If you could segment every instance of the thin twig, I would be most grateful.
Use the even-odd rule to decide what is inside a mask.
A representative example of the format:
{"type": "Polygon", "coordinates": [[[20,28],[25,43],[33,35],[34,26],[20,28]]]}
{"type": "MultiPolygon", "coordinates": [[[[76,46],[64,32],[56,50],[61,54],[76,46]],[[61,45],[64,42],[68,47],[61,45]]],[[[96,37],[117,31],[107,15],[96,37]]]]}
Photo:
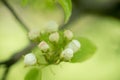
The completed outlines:
{"type": "MultiPolygon", "coordinates": [[[[5,65],[6,67],[6,69],[3,75],[2,80],[6,80],[7,76],[12,65],[16,63],[21,57],[23,55],[29,52],[30,52],[31,49],[35,47],[33,46],[37,45],[34,43],[30,43],[26,48],[12,55],[10,59],[6,60],[7,61],[0,62],[0,65],[5,65]]],[[[9,3],[5,0],[1,0],[1,1],[8,9],[18,22],[20,23],[21,27],[22,27],[27,31],[29,31],[28,26],[27,28],[27,24],[26,26],[22,20],[21,20],[15,11],[9,3]]]]}
{"type": "Polygon", "coordinates": [[[12,7],[7,1],[8,0],[1,0],[1,1],[8,9],[16,19],[20,24],[22,28],[23,27],[25,29],[27,30],[25,31],[29,31],[28,27],[27,26],[20,18],[21,17],[18,17],[17,13],[15,11],[12,7]]]}
{"type": "Polygon", "coordinates": [[[11,67],[7,67],[3,75],[2,80],[6,80],[7,77],[6,76],[8,75],[10,68],[11,67]]]}
{"type": "Polygon", "coordinates": [[[21,57],[22,55],[26,55],[25,54],[30,52],[32,48],[33,49],[36,45],[36,43],[32,43],[30,44],[24,49],[14,54],[10,57],[11,58],[5,61],[1,62],[0,63],[0,64],[4,64],[8,67],[12,65],[18,61],[21,57]]]}
{"type": "Polygon", "coordinates": [[[6,69],[3,75],[2,80],[6,80],[7,75],[9,71],[9,70],[13,64],[14,65],[19,59],[20,61],[21,56],[26,54],[32,50],[36,45],[35,43],[32,43],[30,44],[24,49],[14,54],[13,53],[13,57],[12,55],[11,58],[5,61],[1,62],[0,61],[0,65],[5,65],[6,67],[6,69]]]}

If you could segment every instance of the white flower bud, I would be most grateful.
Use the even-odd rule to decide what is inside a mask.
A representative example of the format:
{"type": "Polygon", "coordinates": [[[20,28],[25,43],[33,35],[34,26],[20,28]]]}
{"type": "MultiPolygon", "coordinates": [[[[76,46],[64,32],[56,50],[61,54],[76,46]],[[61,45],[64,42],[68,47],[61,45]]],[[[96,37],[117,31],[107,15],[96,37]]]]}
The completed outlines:
{"type": "Polygon", "coordinates": [[[78,51],[80,49],[81,45],[79,41],[77,40],[72,40],[67,46],[66,48],[68,48],[72,49],[74,53],[78,51]]]}
{"type": "Polygon", "coordinates": [[[32,53],[28,53],[30,54],[26,54],[24,58],[24,62],[26,66],[32,65],[36,64],[37,60],[34,54],[32,53]]]}
{"type": "Polygon", "coordinates": [[[53,33],[51,33],[49,37],[49,40],[52,42],[58,42],[59,40],[59,33],[57,32],[53,33]]]}
{"type": "Polygon", "coordinates": [[[48,32],[49,33],[58,31],[58,24],[54,21],[50,21],[50,23],[49,21],[45,27],[45,32],[48,32]]]}
{"type": "Polygon", "coordinates": [[[48,51],[49,49],[49,45],[44,41],[43,41],[39,43],[38,47],[44,52],[48,51]]]}
{"type": "Polygon", "coordinates": [[[73,56],[73,50],[69,48],[65,49],[61,54],[61,58],[62,57],[67,60],[70,60],[73,56]]]}
{"type": "Polygon", "coordinates": [[[72,31],[68,30],[65,30],[64,33],[65,38],[68,38],[66,39],[71,40],[73,38],[73,34],[72,31]]]}
{"type": "Polygon", "coordinates": [[[32,40],[40,36],[40,32],[37,30],[33,30],[28,33],[28,37],[32,40]]]}

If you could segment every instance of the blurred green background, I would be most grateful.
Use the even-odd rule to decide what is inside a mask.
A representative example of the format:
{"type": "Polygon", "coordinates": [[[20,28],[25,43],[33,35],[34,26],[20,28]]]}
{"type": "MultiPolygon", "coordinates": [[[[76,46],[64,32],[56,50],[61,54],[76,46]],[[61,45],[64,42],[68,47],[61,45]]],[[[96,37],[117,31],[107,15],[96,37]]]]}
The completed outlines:
{"type": "MultiPolygon", "coordinates": [[[[100,17],[92,15],[85,15],[73,23],[70,24],[68,28],[69,28],[73,31],[75,35],[85,37],[89,39],[97,46],[97,50],[94,56],[88,60],[84,62],[80,63],[76,63],[72,64],[68,63],[61,63],[60,65],[51,67],[54,73],[55,74],[51,73],[51,71],[48,67],[43,70],[43,80],[120,80],[120,21],[111,17],[100,17]]],[[[0,4],[0,61],[3,61],[7,59],[14,53],[24,48],[29,42],[28,43],[27,33],[16,20],[6,7],[1,3],[0,4]]],[[[38,29],[42,30],[45,23],[51,20],[55,21],[59,24],[61,24],[64,16],[61,9],[50,10],[48,11],[43,10],[39,9],[36,9],[36,7],[32,8],[28,6],[22,6],[19,4],[19,0],[14,1],[10,0],[9,2],[14,8],[17,13],[24,22],[28,25],[30,30],[33,29],[38,29]]],[[[24,80],[24,77],[31,67],[27,67],[27,68],[24,67],[23,58],[21,58],[21,60],[12,66],[8,75],[7,80],[24,80]]],[[[0,66],[0,80],[1,78],[4,70],[4,66],[0,66]]]]}

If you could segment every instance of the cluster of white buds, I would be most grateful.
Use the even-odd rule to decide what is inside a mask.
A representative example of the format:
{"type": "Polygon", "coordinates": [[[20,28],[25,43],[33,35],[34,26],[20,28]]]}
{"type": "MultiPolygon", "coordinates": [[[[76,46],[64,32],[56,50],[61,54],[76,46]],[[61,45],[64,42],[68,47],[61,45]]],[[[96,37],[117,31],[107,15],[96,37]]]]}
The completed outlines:
{"type": "MultiPolygon", "coordinates": [[[[31,32],[30,31],[29,36],[32,40],[36,39],[36,37],[40,36],[37,41],[39,42],[38,46],[39,50],[41,50],[42,53],[45,53],[41,55],[45,58],[46,62],[48,62],[48,64],[56,64],[62,61],[69,61],[73,58],[75,53],[80,49],[81,45],[79,41],[74,39],[73,38],[73,34],[71,30],[66,30],[62,32],[64,33],[58,32],[58,25],[53,21],[52,21],[48,23],[45,28],[45,32],[44,30],[45,33],[41,33],[41,36],[40,33],[36,32],[31,32]],[[63,39],[60,39],[61,38],[63,39]]],[[[34,54],[32,53],[25,55],[24,63],[27,65],[32,65],[36,64],[37,59],[36,58],[34,54]]],[[[38,60],[39,62],[39,59],[38,60]]]]}
{"type": "Polygon", "coordinates": [[[30,54],[26,54],[24,57],[24,62],[26,66],[30,66],[36,64],[37,60],[35,55],[32,53],[28,53],[30,54]]]}
{"type": "Polygon", "coordinates": [[[41,51],[46,52],[48,51],[50,47],[49,46],[45,41],[41,41],[43,42],[40,42],[38,46],[41,50],[41,51]]]}

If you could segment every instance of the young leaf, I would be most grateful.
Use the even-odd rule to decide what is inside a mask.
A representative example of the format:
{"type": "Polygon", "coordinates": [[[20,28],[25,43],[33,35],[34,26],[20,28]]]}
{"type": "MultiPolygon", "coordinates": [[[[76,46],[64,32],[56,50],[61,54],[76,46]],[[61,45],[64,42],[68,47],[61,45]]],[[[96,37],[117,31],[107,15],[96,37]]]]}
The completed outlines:
{"type": "Polygon", "coordinates": [[[34,48],[32,52],[36,55],[38,65],[39,64],[47,64],[47,63],[43,55],[45,54],[43,53],[42,53],[40,49],[37,47],[35,48],[34,48]]]}
{"type": "Polygon", "coordinates": [[[80,41],[81,45],[81,47],[79,51],[75,53],[73,58],[72,58],[71,62],[75,63],[76,62],[80,62],[84,61],[88,59],[92,56],[94,55],[92,54],[94,54],[96,50],[96,46],[89,40],[85,38],[79,38],[78,40],[80,41]]]}
{"type": "Polygon", "coordinates": [[[71,0],[58,0],[58,2],[62,7],[64,11],[65,15],[65,23],[67,23],[71,15],[72,11],[72,4],[71,0]]]}
{"type": "Polygon", "coordinates": [[[25,77],[25,79],[24,80],[41,80],[41,72],[38,68],[34,68],[30,70],[25,77]],[[39,79],[38,78],[39,76],[39,79]]]}

